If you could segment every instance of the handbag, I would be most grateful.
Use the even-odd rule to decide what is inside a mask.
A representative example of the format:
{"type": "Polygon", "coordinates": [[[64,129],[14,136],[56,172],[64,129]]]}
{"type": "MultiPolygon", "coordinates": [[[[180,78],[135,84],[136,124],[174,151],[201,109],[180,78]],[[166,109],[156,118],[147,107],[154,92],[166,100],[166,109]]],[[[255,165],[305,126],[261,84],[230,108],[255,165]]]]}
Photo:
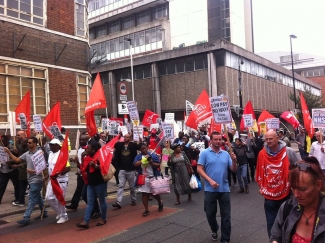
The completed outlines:
{"type": "Polygon", "coordinates": [[[191,159],[191,166],[197,166],[197,160],[193,159],[191,159]]]}
{"type": "Polygon", "coordinates": [[[101,172],[103,180],[106,182],[107,182],[112,179],[116,171],[115,167],[111,164],[110,163],[109,169],[106,175],[102,173],[101,172]]]}
{"type": "Polygon", "coordinates": [[[137,180],[137,185],[140,186],[145,185],[145,181],[146,175],[142,174],[139,174],[137,180]]]}
{"type": "Polygon", "coordinates": [[[162,175],[163,176],[154,177],[150,179],[150,186],[152,195],[157,195],[170,193],[170,187],[169,178],[162,175]]]}

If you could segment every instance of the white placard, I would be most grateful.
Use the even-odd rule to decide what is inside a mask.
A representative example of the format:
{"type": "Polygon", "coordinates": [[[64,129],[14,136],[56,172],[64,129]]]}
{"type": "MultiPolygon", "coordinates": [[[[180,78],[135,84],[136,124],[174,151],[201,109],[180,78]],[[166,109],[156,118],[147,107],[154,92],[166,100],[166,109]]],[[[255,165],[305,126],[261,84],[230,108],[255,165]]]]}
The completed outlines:
{"type": "Polygon", "coordinates": [[[109,124],[109,134],[115,136],[119,135],[118,134],[118,129],[119,123],[118,123],[115,121],[110,121],[109,124]]]}
{"type": "Polygon", "coordinates": [[[80,136],[81,134],[79,129],[78,128],[76,136],[76,140],[75,149],[78,151],[80,144],[79,145],[80,136]]]}
{"type": "Polygon", "coordinates": [[[203,151],[205,148],[205,143],[203,142],[196,142],[194,143],[190,146],[194,146],[192,147],[199,149],[201,151],[203,151]]]}
{"type": "Polygon", "coordinates": [[[25,113],[19,113],[18,116],[19,121],[20,119],[21,130],[26,130],[24,131],[28,130],[28,126],[26,117],[25,113]]]}
{"type": "Polygon", "coordinates": [[[140,141],[139,136],[140,135],[142,142],[143,140],[143,125],[138,125],[140,126],[134,126],[133,129],[133,141],[140,141]]]}
{"type": "Polygon", "coordinates": [[[164,133],[164,137],[169,140],[172,139],[174,139],[174,124],[164,123],[162,125],[164,133]]]}
{"type": "Polygon", "coordinates": [[[231,112],[229,104],[229,101],[227,96],[218,96],[216,97],[212,97],[210,98],[210,102],[213,114],[214,120],[215,118],[215,123],[218,124],[232,123],[232,119],[231,112]]]}
{"type": "Polygon", "coordinates": [[[34,154],[31,158],[37,175],[39,175],[45,168],[46,170],[46,164],[45,159],[43,153],[44,152],[40,150],[34,154]]]}
{"type": "Polygon", "coordinates": [[[193,109],[194,105],[190,102],[187,100],[186,101],[186,116],[189,116],[193,109]]]}
{"type": "Polygon", "coordinates": [[[108,127],[109,119],[107,118],[102,118],[102,123],[101,128],[102,126],[102,131],[108,131],[108,127]]]}
{"type": "Polygon", "coordinates": [[[36,132],[43,132],[42,124],[42,120],[40,115],[35,114],[34,116],[33,114],[33,120],[35,131],[36,132]]]}
{"type": "Polygon", "coordinates": [[[129,115],[131,120],[139,120],[139,115],[136,102],[134,101],[129,101],[125,104],[127,104],[128,112],[129,110],[129,115]]]}
{"type": "Polygon", "coordinates": [[[16,136],[16,116],[15,112],[9,111],[9,121],[10,131],[10,135],[14,137],[16,136]]]}
{"type": "Polygon", "coordinates": [[[52,126],[49,127],[50,131],[55,138],[60,139],[58,140],[62,142],[64,139],[64,137],[63,137],[59,128],[56,123],[53,123],[52,126]]]}
{"type": "Polygon", "coordinates": [[[312,116],[313,124],[314,128],[325,128],[325,110],[324,108],[322,109],[312,109],[312,116]]]}
{"type": "Polygon", "coordinates": [[[7,153],[4,151],[4,147],[1,146],[0,149],[0,164],[3,163],[7,162],[8,160],[9,162],[9,157],[7,153]]]}
{"type": "Polygon", "coordinates": [[[252,127],[254,126],[253,121],[253,119],[252,114],[243,114],[244,126],[248,128],[252,127]]]}
{"type": "Polygon", "coordinates": [[[182,121],[178,121],[176,122],[178,126],[181,131],[183,130],[183,125],[182,121]]]}
{"type": "Polygon", "coordinates": [[[156,123],[160,124],[159,125],[159,129],[162,130],[162,119],[160,118],[156,118],[156,123]]]}
{"type": "Polygon", "coordinates": [[[169,124],[173,124],[174,123],[174,119],[175,115],[174,113],[166,113],[165,116],[165,121],[164,122],[169,124]]]}
{"type": "Polygon", "coordinates": [[[266,124],[267,130],[273,129],[274,130],[279,129],[279,127],[280,123],[279,118],[270,118],[266,120],[266,124]]]}
{"type": "Polygon", "coordinates": [[[128,135],[128,130],[126,126],[119,126],[118,129],[119,132],[122,132],[122,134],[124,137],[127,133],[128,135]]]}

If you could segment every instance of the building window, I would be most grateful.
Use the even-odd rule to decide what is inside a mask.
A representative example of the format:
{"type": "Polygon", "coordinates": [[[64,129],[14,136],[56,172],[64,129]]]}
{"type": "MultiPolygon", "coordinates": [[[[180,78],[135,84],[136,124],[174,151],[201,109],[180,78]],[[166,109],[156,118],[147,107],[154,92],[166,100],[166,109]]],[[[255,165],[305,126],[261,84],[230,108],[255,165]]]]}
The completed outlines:
{"type": "Polygon", "coordinates": [[[132,15],[124,18],[123,19],[123,29],[125,29],[129,28],[134,27],[134,16],[132,15]]]}
{"type": "Polygon", "coordinates": [[[107,29],[106,25],[102,25],[98,27],[97,28],[97,37],[101,37],[102,36],[107,35],[107,29]]]}
{"type": "Polygon", "coordinates": [[[181,73],[184,72],[184,61],[182,60],[177,60],[176,63],[176,69],[177,73],[181,73]]]}
{"type": "Polygon", "coordinates": [[[120,31],[120,26],[119,21],[114,21],[116,22],[111,22],[109,25],[109,32],[110,34],[113,33],[120,31]]]}
{"type": "Polygon", "coordinates": [[[83,76],[79,75],[77,76],[78,90],[79,108],[79,123],[84,124],[86,123],[84,114],[86,105],[89,97],[90,89],[90,84],[88,76],[83,76]]]}
{"type": "Polygon", "coordinates": [[[7,119],[9,111],[14,111],[21,100],[28,91],[32,92],[31,93],[31,115],[38,114],[44,117],[48,111],[47,106],[48,108],[47,89],[48,91],[46,69],[39,68],[19,65],[14,64],[10,64],[0,63],[0,123],[8,123],[7,119]]]}
{"type": "MultiPolygon", "coordinates": [[[[288,56],[280,56],[280,62],[283,63],[288,63],[290,62],[291,64],[291,55],[286,55],[288,56]]],[[[299,60],[299,54],[293,54],[293,62],[294,62],[299,60]]]]}
{"type": "Polygon", "coordinates": [[[4,15],[10,17],[16,18],[25,21],[39,25],[44,25],[45,13],[44,8],[44,4],[45,0],[0,0],[0,15],[4,15]]]}
{"type": "Polygon", "coordinates": [[[303,71],[303,76],[308,77],[319,76],[323,76],[324,74],[324,68],[319,68],[317,69],[307,70],[303,71]]]}
{"type": "Polygon", "coordinates": [[[168,15],[167,10],[167,4],[163,4],[158,6],[154,8],[153,9],[153,19],[159,19],[164,17],[168,15]]]}
{"type": "Polygon", "coordinates": [[[76,14],[76,35],[79,36],[83,37],[87,37],[88,27],[87,19],[87,15],[86,0],[75,0],[76,14]]]}
{"type": "Polygon", "coordinates": [[[95,39],[95,32],[94,28],[93,28],[89,30],[89,38],[90,40],[95,39]]]}
{"type": "Polygon", "coordinates": [[[187,57],[189,58],[185,58],[185,72],[195,71],[194,70],[194,61],[193,57],[187,57]]]}
{"type": "Polygon", "coordinates": [[[144,23],[150,22],[150,14],[149,10],[144,10],[146,11],[143,11],[137,14],[137,24],[140,25],[144,23]]]}

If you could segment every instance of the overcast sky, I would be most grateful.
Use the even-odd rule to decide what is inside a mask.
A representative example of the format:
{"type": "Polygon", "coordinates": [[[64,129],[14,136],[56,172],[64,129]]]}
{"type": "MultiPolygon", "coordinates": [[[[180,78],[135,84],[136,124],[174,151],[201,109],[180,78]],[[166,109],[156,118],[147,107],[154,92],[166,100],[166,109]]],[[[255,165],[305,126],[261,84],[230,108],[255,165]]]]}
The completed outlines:
{"type": "Polygon", "coordinates": [[[293,34],[297,36],[297,39],[293,39],[293,52],[300,52],[322,56],[325,60],[325,0],[253,0],[254,37],[255,53],[278,51],[290,51],[290,40],[289,35],[293,34]]]}

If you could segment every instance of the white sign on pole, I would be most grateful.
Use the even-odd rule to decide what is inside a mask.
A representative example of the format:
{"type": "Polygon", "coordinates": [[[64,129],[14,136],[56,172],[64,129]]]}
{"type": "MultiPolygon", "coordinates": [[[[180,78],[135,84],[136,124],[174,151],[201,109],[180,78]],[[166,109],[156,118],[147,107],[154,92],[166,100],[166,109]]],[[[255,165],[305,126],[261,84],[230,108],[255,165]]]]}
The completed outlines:
{"type": "Polygon", "coordinates": [[[133,140],[136,141],[140,141],[139,136],[140,135],[142,141],[143,139],[143,125],[138,125],[140,126],[134,126],[133,129],[133,140]]]}
{"type": "Polygon", "coordinates": [[[312,116],[313,124],[314,128],[325,128],[325,109],[323,108],[321,109],[312,109],[312,116]]]}
{"type": "Polygon", "coordinates": [[[43,132],[42,124],[42,120],[40,115],[35,114],[34,116],[33,114],[33,120],[34,124],[35,132],[43,132]]]}
{"type": "Polygon", "coordinates": [[[127,104],[128,112],[129,110],[129,115],[131,120],[139,120],[139,115],[136,102],[134,101],[129,101],[125,104],[127,104]]]}
{"type": "Polygon", "coordinates": [[[123,101],[127,101],[127,95],[120,94],[120,100],[123,101]]]}
{"type": "Polygon", "coordinates": [[[194,105],[190,102],[186,100],[186,116],[189,116],[193,109],[194,105]]]}
{"type": "Polygon", "coordinates": [[[16,116],[15,112],[9,111],[9,121],[10,131],[10,135],[15,137],[16,135],[16,116]]]}
{"type": "Polygon", "coordinates": [[[252,127],[254,126],[253,121],[253,119],[252,114],[243,114],[244,126],[248,128],[252,127]]]}
{"type": "Polygon", "coordinates": [[[108,130],[108,126],[109,120],[108,118],[102,118],[102,124],[101,128],[102,126],[102,131],[107,131],[108,130]]]}
{"type": "Polygon", "coordinates": [[[34,154],[31,158],[37,175],[39,175],[45,168],[46,170],[46,164],[45,159],[43,153],[44,152],[40,150],[34,154]]]}
{"type": "Polygon", "coordinates": [[[164,123],[162,125],[164,133],[164,137],[167,139],[174,139],[174,124],[164,123]]]}
{"type": "Polygon", "coordinates": [[[169,124],[173,124],[174,123],[174,119],[175,115],[174,113],[166,113],[165,116],[165,121],[164,122],[169,124]]]}
{"type": "Polygon", "coordinates": [[[270,119],[266,119],[266,124],[267,130],[273,129],[274,130],[279,129],[279,127],[280,123],[279,118],[268,118],[270,119]]]}
{"type": "Polygon", "coordinates": [[[232,119],[231,112],[229,104],[229,101],[227,96],[218,96],[216,97],[212,97],[210,98],[210,102],[213,114],[214,120],[215,118],[215,123],[218,124],[232,123],[232,119]]]}
{"type": "Polygon", "coordinates": [[[183,130],[183,125],[182,121],[178,121],[176,122],[178,126],[181,131],[183,130]]]}
{"type": "Polygon", "coordinates": [[[122,134],[124,137],[127,133],[128,135],[128,130],[126,126],[119,126],[118,129],[119,132],[122,132],[122,134]]]}
{"type": "Polygon", "coordinates": [[[205,148],[205,143],[203,142],[196,142],[194,143],[190,146],[194,146],[193,147],[198,149],[202,152],[205,148]]]}
{"type": "Polygon", "coordinates": [[[109,124],[109,134],[115,136],[119,135],[118,134],[118,129],[119,123],[118,123],[115,121],[110,121],[109,124]]]}
{"type": "Polygon", "coordinates": [[[9,157],[7,153],[4,151],[4,147],[0,146],[0,164],[3,163],[7,162],[8,160],[9,162],[9,157]]]}

